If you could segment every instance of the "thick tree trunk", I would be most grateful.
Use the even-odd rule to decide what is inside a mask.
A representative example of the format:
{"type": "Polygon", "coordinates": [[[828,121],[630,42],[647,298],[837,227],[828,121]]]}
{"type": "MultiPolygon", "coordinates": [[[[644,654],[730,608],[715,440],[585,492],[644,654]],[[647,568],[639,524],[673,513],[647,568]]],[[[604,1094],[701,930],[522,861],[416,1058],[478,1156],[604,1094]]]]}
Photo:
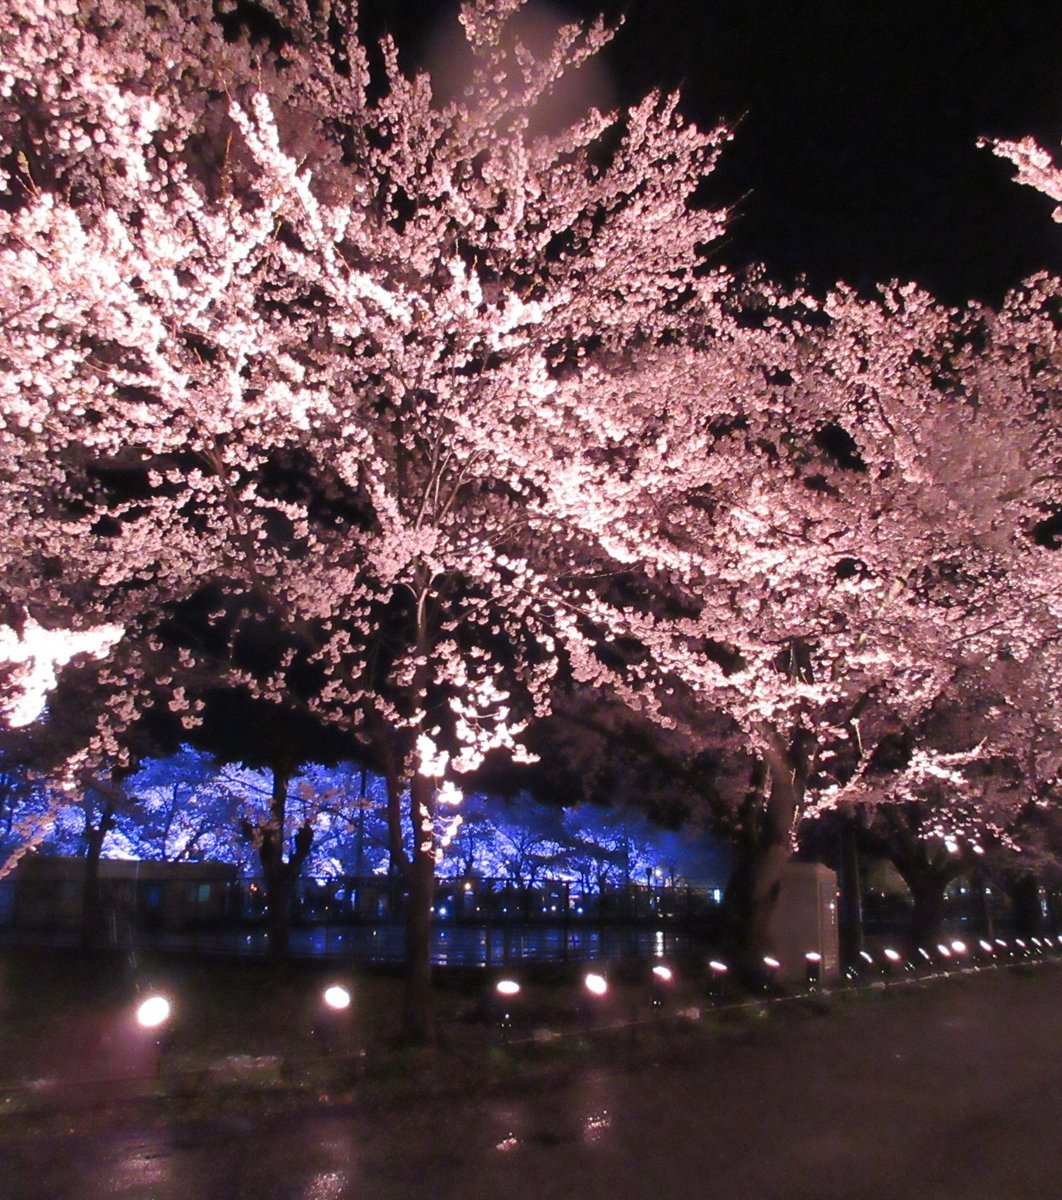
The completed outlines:
{"type": "Polygon", "coordinates": [[[289,856],[285,860],[286,803],[290,770],[274,767],[269,823],[259,831],[258,850],[265,888],[269,953],[271,961],[276,964],[286,962],[290,954],[291,917],[296,883],[312,845],[312,829],[305,823],[296,833],[289,856]]]}
{"type": "Polygon", "coordinates": [[[80,938],[83,949],[88,949],[101,944],[104,939],[104,917],[100,881],[100,864],[103,842],[116,821],[113,807],[108,803],[102,809],[98,826],[93,826],[87,816],[83,836],[85,847],[80,938]]]}
{"type": "Polygon", "coordinates": [[[745,986],[760,987],[768,976],[763,958],[772,950],[771,923],[781,891],[783,872],[791,854],[793,829],[808,777],[811,745],[799,732],[792,747],[785,747],[778,735],[768,730],[765,771],[761,769],[754,778],[743,816],[744,828],[735,868],[726,890],[724,905],[727,949],[737,981],[745,986]]]}
{"type": "Polygon", "coordinates": [[[410,798],[414,832],[413,854],[406,873],[407,896],[406,913],[405,981],[403,1015],[403,1039],[411,1045],[430,1045],[435,1041],[436,1032],[431,960],[431,930],[435,880],[433,795],[434,787],[431,780],[415,774],[410,787],[410,798]]]}
{"type": "Polygon", "coordinates": [[[1035,876],[1027,874],[1014,881],[1008,888],[1012,905],[1014,930],[1016,934],[1027,937],[1036,936],[1044,932],[1044,923],[1043,899],[1039,882],[1035,876]]]}
{"type": "Polygon", "coordinates": [[[960,856],[940,845],[938,836],[932,831],[927,836],[923,828],[922,815],[916,806],[884,805],[881,811],[883,831],[877,835],[878,845],[893,864],[907,886],[913,902],[909,940],[912,949],[932,951],[942,942],[945,916],[945,893],[949,884],[974,865],[969,860],[970,856],[960,856]]]}
{"type": "Polygon", "coordinates": [[[724,901],[724,918],[726,923],[728,956],[738,981],[747,986],[759,986],[766,977],[764,959],[771,949],[771,928],[773,915],[781,892],[781,876],[790,856],[788,839],[783,843],[750,846],[735,868],[726,890],[724,901]]]}
{"type": "Polygon", "coordinates": [[[263,862],[263,879],[265,892],[269,959],[276,964],[286,962],[290,955],[291,914],[293,895],[292,881],[285,862],[272,863],[267,867],[263,862]]]}

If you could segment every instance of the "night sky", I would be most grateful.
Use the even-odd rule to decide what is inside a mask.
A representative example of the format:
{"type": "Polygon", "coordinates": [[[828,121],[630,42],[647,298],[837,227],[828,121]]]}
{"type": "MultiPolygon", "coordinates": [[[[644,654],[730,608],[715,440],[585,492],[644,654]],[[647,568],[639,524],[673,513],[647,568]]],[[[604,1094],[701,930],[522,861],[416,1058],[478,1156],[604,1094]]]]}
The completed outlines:
{"type": "MultiPolygon", "coordinates": [[[[1062,140],[1062,4],[1057,0],[634,0],[630,3],[554,0],[553,9],[569,15],[626,12],[627,22],[608,52],[608,66],[620,100],[634,101],[655,85],[682,85],[686,114],[700,123],[741,122],[711,183],[712,201],[737,207],[722,260],[733,267],[760,260],[786,279],[803,273],[819,288],[841,278],[860,286],[895,277],[916,280],[952,303],[973,296],[991,301],[1034,269],[1062,270],[1062,228],[1051,221],[1049,199],[1009,181],[1011,166],[975,145],[980,134],[1016,138],[1030,133],[1054,151],[1062,140]]],[[[371,0],[363,5],[367,25],[383,20],[415,58],[425,29],[456,9],[427,2],[397,4],[371,0]]]]}

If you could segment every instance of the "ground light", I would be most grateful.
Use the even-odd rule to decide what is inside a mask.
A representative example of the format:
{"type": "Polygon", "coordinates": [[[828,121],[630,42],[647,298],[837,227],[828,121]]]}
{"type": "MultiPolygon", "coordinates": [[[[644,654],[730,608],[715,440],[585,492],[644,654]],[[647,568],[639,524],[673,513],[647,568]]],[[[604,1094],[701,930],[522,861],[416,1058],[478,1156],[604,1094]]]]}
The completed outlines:
{"type": "Polygon", "coordinates": [[[780,961],[774,957],[769,955],[763,957],[762,961],[765,969],[764,982],[764,986],[765,990],[771,990],[776,986],[778,975],[781,965],[780,961]]]}
{"type": "Polygon", "coordinates": [[[663,964],[657,964],[653,966],[650,978],[650,1000],[652,1008],[658,1012],[663,1008],[669,990],[674,978],[674,974],[671,968],[663,964]]]}
{"type": "Polygon", "coordinates": [[[714,996],[720,995],[724,989],[729,969],[726,964],[718,960],[710,960],[708,964],[709,975],[708,980],[709,993],[714,996]]]}
{"type": "Polygon", "coordinates": [[[352,1004],[352,996],[348,987],[338,983],[332,983],[323,989],[321,996],[321,1006],[312,1029],[312,1035],[327,1054],[343,1047],[348,1033],[352,1004]]]}
{"type": "Polygon", "coordinates": [[[343,986],[336,984],[325,989],[323,996],[324,1003],[329,1009],[339,1012],[348,1009],[351,1003],[350,992],[343,986]]]}
{"type": "Polygon", "coordinates": [[[171,1012],[171,1006],[169,1000],[160,995],[152,995],[143,1000],[138,1007],[136,1013],[136,1019],[139,1026],[145,1029],[154,1030],[161,1029],[169,1019],[171,1012]]]}
{"type": "Polygon", "coordinates": [[[898,969],[902,961],[902,957],[900,953],[891,947],[886,947],[883,951],[884,961],[884,974],[891,974],[898,969]]]}
{"type": "Polygon", "coordinates": [[[606,979],[603,975],[596,973],[588,973],[584,979],[584,986],[589,993],[597,997],[601,997],[608,993],[608,983],[606,979]]]}
{"type": "Polygon", "coordinates": [[[599,1019],[609,991],[609,984],[605,976],[596,972],[590,972],[583,977],[583,994],[582,1003],[583,1017],[585,1025],[588,1030],[592,1027],[595,1020],[599,1019]]]}
{"type": "Polygon", "coordinates": [[[151,1042],[151,1074],[158,1076],[161,1072],[164,1052],[170,1043],[165,1031],[172,1013],[170,1001],[162,995],[152,994],[141,1001],[136,1010],[135,1016],[136,1024],[149,1035],[151,1042]]]}
{"type": "Polygon", "coordinates": [[[805,983],[810,987],[818,987],[821,983],[821,973],[822,955],[818,952],[813,951],[805,953],[805,983]]]}
{"type": "Polygon", "coordinates": [[[512,1029],[514,1008],[521,991],[521,986],[518,981],[510,978],[502,978],[496,982],[493,990],[494,994],[495,1021],[506,1039],[512,1029]]]}

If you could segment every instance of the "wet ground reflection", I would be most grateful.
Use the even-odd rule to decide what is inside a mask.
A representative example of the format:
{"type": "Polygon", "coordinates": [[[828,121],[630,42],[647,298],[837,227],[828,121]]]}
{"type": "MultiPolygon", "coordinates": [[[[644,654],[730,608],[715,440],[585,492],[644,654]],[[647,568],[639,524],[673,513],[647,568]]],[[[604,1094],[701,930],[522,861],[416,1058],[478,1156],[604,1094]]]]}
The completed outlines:
{"type": "Polygon", "coordinates": [[[999,1200],[1056,1195],[1062,1162],[1056,1115],[1062,1106],[1062,1063],[1056,1033],[1062,1014],[1062,980],[1054,970],[1037,978],[1001,976],[791,1021],[759,1021],[670,1055],[671,1064],[628,1071],[573,1066],[565,1083],[508,1098],[443,1098],[411,1104],[358,1105],[270,1117],[176,1122],[123,1133],[107,1128],[84,1134],[7,1137],[0,1125],[0,1196],[5,1200],[513,1200],[658,1200],[669,1197],[754,1197],[758,1200],[912,1200],[999,1200]]]}

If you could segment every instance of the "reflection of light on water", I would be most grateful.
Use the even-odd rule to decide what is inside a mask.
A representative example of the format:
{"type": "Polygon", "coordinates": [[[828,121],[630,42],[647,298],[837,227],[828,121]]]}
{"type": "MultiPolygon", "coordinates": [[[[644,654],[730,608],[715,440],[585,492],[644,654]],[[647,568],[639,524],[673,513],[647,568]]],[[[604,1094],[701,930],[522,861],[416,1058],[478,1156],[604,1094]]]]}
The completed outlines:
{"type": "Polygon", "coordinates": [[[663,957],[665,953],[665,936],[663,930],[657,930],[655,934],[654,943],[654,957],[663,957]]]}
{"type": "Polygon", "coordinates": [[[302,1194],[305,1200],[337,1200],[348,1192],[348,1179],[345,1172],[322,1172],[312,1177],[308,1182],[302,1194]]]}
{"type": "Polygon", "coordinates": [[[594,1143],[600,1140],[611,1126],[611,1118],[607,1110],[592,1112],[585,1118],[583,1136],[586,1143],[594,1143]]]}
{"type": "Polygon", "coordinates": [[[174,1161],[171,1152],[161,1141],[152,1140],[159,1135],[155,1134],[147,1138],[131,1152],[119,1154],[108,1166],[107,1178],[108,1190],[96,1194],[119,1195],[142,1195],[151,1196],[171,1194],[175,1181],[173,1169],[174,1161]]]}
{"type": "Polygon", "coordinates": [[[496,1148],[499,1152],[507,1152],[514,1149],[519,1145],[518,1140],[511,1132],[503,1139],[497,1143],[496,1148]]]}

